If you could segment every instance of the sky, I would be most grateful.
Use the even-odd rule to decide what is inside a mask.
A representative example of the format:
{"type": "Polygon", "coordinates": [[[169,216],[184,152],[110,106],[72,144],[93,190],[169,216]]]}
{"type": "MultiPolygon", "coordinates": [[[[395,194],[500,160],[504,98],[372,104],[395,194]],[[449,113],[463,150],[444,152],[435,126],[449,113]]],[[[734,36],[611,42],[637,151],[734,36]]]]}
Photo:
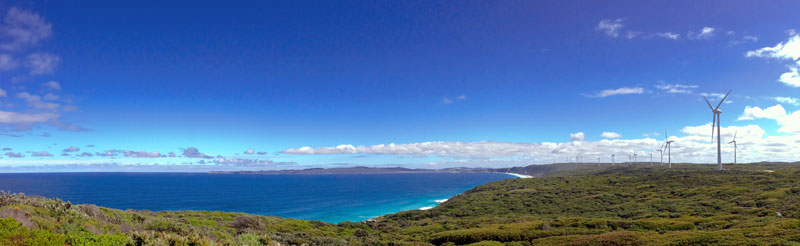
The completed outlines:
{"type": "Polygon", "coordinates": [[[593,162],[629,161],[635,153],[638,161],[660,160],[666,133],[671,141],[670,155],[673,162],[716,163],[716,144],[711,141],[711,112],[702,97],[716,105],[727,91],[732,91],[721,106],[723,162],[733,162],[734,144],[728,144],[736,134],[738,162],[800,161],[800,24],[796,16],[800,1],[402,1],[239,1],[185,3],[156,1],[52,1],[9,1],[0,2],[0,172],[151,171],[267,170],[351,166],[399,166],[417,168],[474,167],[502,167],[574,161],[593,162]]]}

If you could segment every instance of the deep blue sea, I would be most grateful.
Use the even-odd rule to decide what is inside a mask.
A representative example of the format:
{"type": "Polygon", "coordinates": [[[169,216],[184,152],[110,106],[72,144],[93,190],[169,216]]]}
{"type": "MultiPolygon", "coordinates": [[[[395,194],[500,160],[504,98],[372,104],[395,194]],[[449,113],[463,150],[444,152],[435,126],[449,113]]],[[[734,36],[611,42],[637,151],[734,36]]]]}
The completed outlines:
{"type": "Polygon", "coordinates": [[[31,173],[27,174],[0,174],[0,190],[15,193],[22,193],[66,200],[76,204],[92,204],[119,209],[176,210],[199,210],[241,212],[264,215],[324,221],[334,223],[345,221],[361,221],[378,216],[401,211],[434,206],[441,201],[484,183],[515,177],[498,173],[424,173],[402,174],[291,174],[283,175],[174,173],[31,173]]]}

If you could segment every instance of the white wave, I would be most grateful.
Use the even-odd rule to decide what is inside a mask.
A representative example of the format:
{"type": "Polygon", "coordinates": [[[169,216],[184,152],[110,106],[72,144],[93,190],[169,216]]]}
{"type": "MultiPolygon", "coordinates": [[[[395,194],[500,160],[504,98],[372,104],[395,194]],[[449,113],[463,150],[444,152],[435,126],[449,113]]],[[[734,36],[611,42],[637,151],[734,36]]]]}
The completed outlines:
{"type": "Polygon", "coordinates": [[[506,174],[514,176],[518,178],[533,178],[533,176],[521,174],[513,173],[504,173],[506,174]]]}
{"type": "Polygon", "coordinates": [[[427,207],[422,207],[418,209],[420,210],[428,210],[434,208],[434,206],[425,206],[427,207]]]}
{"type": "Polygon", "coordinates": [[[442,199],[436,200],[434,201],[438,204],[439,203],[442,203],[448,201],[447,197],[446,199],[442,199]]]}

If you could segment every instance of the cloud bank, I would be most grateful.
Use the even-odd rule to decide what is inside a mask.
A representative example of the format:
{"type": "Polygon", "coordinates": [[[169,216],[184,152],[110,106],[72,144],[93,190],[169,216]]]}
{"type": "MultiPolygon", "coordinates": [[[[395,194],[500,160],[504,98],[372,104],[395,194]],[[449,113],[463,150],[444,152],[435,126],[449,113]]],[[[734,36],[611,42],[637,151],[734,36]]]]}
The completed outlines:
{"type": "MultiPolygon", "coordinates": [[[[387,144],[354,146],[347,144],[330,147],[303,147],[284,150],[280,153],[299,155],[332,155],[337,154],[360,155],[382,155],[440,157],[461,161],[466,165],[476,162],[499,161],[512,159],[521,160],[513,165],[559,162],[582,155],[585,160],[595,160],[599,158],[605,162],[610,162],[610,155],[624,156],[636,150],[640,156],[655,152],[664,142],[664,138],[620,139],[605,139],[597,141],[581,141],[583,132],[572,134],[571,141],[562,143],[548,142],[531,142],[533,143],[488,141],[470,142],[444,141],[401,144],[387,144]]],[[[729,141],[736,132],[739,145],[739,162],[756,161],[794,161],[800,158],[800,152],[796,151],[800,146],[800,135],[766,136],[765,131],[757,125],[747,125],[743,126],[730,126],[721,128],[723,141],[729,141]]],[[[669,140],[676,141],[672,145],[672,159],[677,162],[711,163],[716,161],[716,144],[709,141],[711,122],[703,125],[684,127],[681,131],[682,136],[670,136],[669,140]]],[[[732,146],[723,145],[723,161],[732,162],[732,146]]]]}

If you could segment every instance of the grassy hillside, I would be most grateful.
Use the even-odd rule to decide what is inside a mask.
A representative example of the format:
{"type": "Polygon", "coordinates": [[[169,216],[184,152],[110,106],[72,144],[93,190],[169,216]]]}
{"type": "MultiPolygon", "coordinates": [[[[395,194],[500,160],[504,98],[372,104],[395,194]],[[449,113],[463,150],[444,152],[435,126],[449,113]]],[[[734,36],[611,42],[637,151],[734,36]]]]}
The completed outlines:
{"type": "Polygon", "coordinates": [[[726,166],[729,170],[717,173],[711,165],[676,165],[671,169],[655,166],[622,167],[618,166],[550,166],[551,171],[541,173],[542,178],[505,180],[482,185],[455,197],[431,210],[403,212],[385,216],[366,223],[342,223],[335,225],[322,222],[275,218],[237,213],[185,211],[177,212],[124,211],[87,205],[72,205],[63,201],[4,194],[0,198],[0,230],[0,241],[8,245],[323,245],[800,245],[800,167],[793,165],[748,165],[726,166]]]}

